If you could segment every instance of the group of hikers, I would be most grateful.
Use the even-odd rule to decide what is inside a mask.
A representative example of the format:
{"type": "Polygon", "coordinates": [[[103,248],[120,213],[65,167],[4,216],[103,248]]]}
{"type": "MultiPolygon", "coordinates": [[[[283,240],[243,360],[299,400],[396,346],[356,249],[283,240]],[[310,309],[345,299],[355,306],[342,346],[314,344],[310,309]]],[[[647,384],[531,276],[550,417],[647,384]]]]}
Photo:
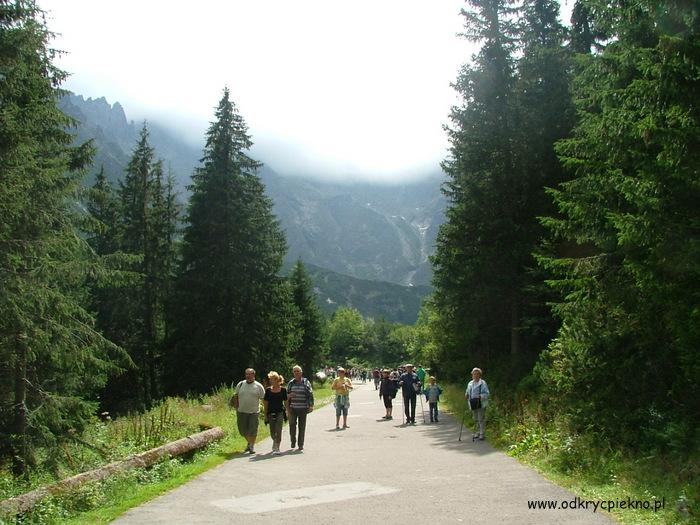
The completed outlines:
{"type": "MultiPolygon", "coordinates": [[[[251,368],[245,370],[245,379],[236,384],[230,404],[237,412],[238,432],[247,440],[246,453],[254,454],[260,416],[260,404],[262,400],[264,423],[270,425],[270,434],[273,442],[272,454],[280,454],[283,424],[289,420],[290,448],[303,452],[307,416],[314,410],[314,394],[311,381],[304,377],[302,368],[297,365],[292,368],[293,378],[285,386],[283,377],[274,370],[267,374],[269,386],[265,387],[255,379],[255,370],[251,368]]],[[[393,401],[400,389],[402,396],[406,425],[415,425],[416,404],[419,395],[425,396],[429,409],[431,423],[439,421],[438,405],[442,391],[434,376],[430,376],[425,384],[426,370],[420,365],[415,372],[413,364],[407,364],[397,370],[375,369],[372,373],[376,389],[385,407],[384,420],[392,420],[393,401]]],[[[472,439],[485,440],[485,411],[490,393],[480,368],[474,368],[471,373],[472,377],[465,390],[465,398],[479,428],[472,439]]],[[[334,403],[336,411],[336,430],[344,430],[349,428],[347,421],[350,404],[350,392],[355,388],[344,367],[338,367],[331,386],[335,394],[334,403]],[[342,428],[339,423],[342,415],[342,428]]]]}

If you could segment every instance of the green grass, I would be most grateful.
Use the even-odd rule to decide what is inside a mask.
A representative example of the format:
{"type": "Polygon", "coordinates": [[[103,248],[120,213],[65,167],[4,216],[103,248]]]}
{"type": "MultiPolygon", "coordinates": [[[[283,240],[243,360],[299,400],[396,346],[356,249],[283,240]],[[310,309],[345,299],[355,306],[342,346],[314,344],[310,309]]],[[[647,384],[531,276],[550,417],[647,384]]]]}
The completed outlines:
{"type": "MultiPolygon", "coordinates": [[[[617,501],[629,498],[633,501],[665,501],[665,508],[657,512],[643,509],[615,509],[611,514],[618,521],[625,524],[682,525],[700,522],[698,518],[700,495],[700,466],[696,460],[687,463],[660,456],[634,457],[631,453],[615,449],[593,436],[572,435],[557,421],[543,425],[537,413],[537,407],[519,406],[517,416],[507,412],[496,396],[487,409],[487,437],[490,443],[535,469],[548,479],[570,490],[584,500],[601,501],[617,501]],[[688,505],[689,512],[683,510],[688,505]]],[[[458,418],[465,414],[465,404],[463,388],[448,384],[441,400],[449,411],[458,418]]],[[[474,427],[471,414],[468,410],[465,420],[465,432],[474,427]]]]}
{"type": "MultiPolygon", "coordinates": [[[[30,483],[17,482],[6,472],[0,472],[0,497],[4,499],[72,475],[159,445],[214,426],[221,426],[227,434],[223,439],[188,457],[165,460],[147,469],[134,469],[101,481],[88,483],[70,493],[45,499],[30,513],[24,515],[18,523],[35,524],[92,524],[107,523],[125,512],[185,483],[200,474],[219,465],[244,449],[246,440],[237,434],[235,415],[227,406],[232,392],[227,388],[222,388],[211,395],[192,399],[169,398],[149,412],[106,422],[97,422],[85,433],[84,440],[94,447],[73,446],[69,452],[72,464],[69,470],[63,470],[57,477],[38,471],[30,483]],[[106,455],[98,453],[95,447],[110,452],[106,455]]],[[[323,406],[333,400],[329,382],[314,388],[317,407],[323,406]]],[[[269,438],[269,427],[260,424],[258,440],[269,438]]],[[[14,518],[6,522],[0,517],[0,523],[15,523],[14,518]]]]}

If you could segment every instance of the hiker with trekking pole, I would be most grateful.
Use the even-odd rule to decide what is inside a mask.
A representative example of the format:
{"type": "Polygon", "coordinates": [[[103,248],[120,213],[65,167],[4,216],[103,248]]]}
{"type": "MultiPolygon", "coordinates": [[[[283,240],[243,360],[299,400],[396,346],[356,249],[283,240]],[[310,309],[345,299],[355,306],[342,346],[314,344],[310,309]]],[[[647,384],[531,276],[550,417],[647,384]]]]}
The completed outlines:
{"type": "MultiPolygon", "coordinates": [[[[477,440],[483,441],[485,438],[485,412],[490,394],[488,386],[482,378],[482,369],[475,367],[471,373],[473,379],[469,382],[465,392],[465,398],[467,401],[467,407],[472,410],[473,417],[478,426],[478,431],[472,437],[472,441],[477,440]]],[[[461,439],[461,429],[460,431],[460,441],[461,439]]]]}
{"type": "Polygon", "coordinates": [[[399,384],[402,389],[402,395],[406,420],[406,424],[410,424],[415,425],[415,416],[417,396],[421,389],[421,384],[417,376],[413,371],[413,364],[405,364],[405,372],[399,377],[399,384]]]}

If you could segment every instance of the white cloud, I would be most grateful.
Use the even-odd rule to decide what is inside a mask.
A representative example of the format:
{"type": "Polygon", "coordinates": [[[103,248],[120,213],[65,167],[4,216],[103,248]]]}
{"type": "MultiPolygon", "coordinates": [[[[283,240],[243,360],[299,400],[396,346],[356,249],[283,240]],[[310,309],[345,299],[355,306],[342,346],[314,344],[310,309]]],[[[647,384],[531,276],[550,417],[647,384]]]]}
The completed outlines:
{"type": "Polygon", "coordinates": [[[58,63],[72,74],[65,87],[85,96],[105,96],[109,102],[121,101],[130,119],[168,120],[178,125],[184,135],[200,141],[226,84],[248,124],[260,158],[280,172],[394,178],[426,170],[434,171],[446,154],[447,140],[441,126],[447,122],[450,107],[458,100],[449,84],[455,79],[460,65],[469,60],[474,48],[455,34],[461,30],[463,0],[298,0],[294,2],[278,0],[181,1],[149,0],[44,0],[40,5],[49,12],[49,27],[60,34],[54,45],[69,52],[58,63]]]}

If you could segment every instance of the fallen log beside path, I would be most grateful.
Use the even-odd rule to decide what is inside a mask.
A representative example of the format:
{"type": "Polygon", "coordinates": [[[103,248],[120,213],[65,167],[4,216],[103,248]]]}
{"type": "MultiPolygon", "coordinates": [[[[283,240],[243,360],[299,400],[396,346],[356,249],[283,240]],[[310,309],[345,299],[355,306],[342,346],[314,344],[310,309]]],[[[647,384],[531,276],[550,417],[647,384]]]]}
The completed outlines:
{"type": "Polygon", "coordinates": [[[164,458],[178,456],[203,447],[225,436],[222,427],[216,427],[135,455],[124,460],[113,462],[97,469],[85,472],[58,482],[6,500],[0,501],[0,515],[24,513],[32,509],[39,501],[48,496],[63,493],[78,488],[86,482],[100,480],[116,473],[136,468],[149,467],[164,458]]]}

